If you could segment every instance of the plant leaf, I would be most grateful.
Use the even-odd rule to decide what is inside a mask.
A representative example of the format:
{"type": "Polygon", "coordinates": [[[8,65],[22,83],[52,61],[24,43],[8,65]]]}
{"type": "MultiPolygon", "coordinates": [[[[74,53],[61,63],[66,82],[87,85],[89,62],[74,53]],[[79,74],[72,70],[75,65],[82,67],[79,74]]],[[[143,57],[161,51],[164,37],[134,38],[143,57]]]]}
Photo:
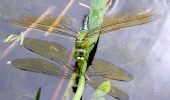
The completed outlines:
{"type": "Polygon", "coordinates": [[[40,86],[37,92],[35,100],[40,100],[41,92],[41,88],[40,86]]]}

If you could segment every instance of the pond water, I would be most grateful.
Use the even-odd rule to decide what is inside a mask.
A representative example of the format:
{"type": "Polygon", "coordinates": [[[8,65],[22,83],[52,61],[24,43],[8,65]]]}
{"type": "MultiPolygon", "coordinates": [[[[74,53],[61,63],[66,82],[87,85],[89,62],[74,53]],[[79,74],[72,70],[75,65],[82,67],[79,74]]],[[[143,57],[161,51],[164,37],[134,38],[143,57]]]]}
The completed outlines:
{"type": "MultiPolygon", "coordinates": [[[[155,9],[162,16],[157,20],[145,25],[135,27],[121,30],[103,35],[100,39],[99,44],[95,58],[99,58],[104,59],[116,65],[121,67],[126,70],[133,75],[133,80],[129,82],[112,81],[113,84],[121,89],[126,92],[129,96],[129,100],[169,100],[170,96],[170,54],[170,34],[169,36],[170,28],[168,27],[170,24],[169,2],[164,0],[119,0],[117,4],[112,12],[113,15],[117,12],[133,10],[144,8],[148,8],[155,9]]],[[[7,56],[3,57],[0,61],[0,100],[34,100],[36,91],[40,87],[42,87],[42,93],[41,100],[50,100],[53,95],[58,83],[59,83],[60,79],[55,77],[51,77],[46,75],[29,72],[27,72],[17,69],[10,64],[10,60],[11,61],[17,58],[42,58],[42,57],[29,51],[24,48],[17,45],[7,56]]],[[[1,40],[5,37],[11,34],[19,34],[26,29],[19,27],[17,27],[9,22],[9,20],[18,18],[23,15],[36,14],[40,14],[42,13],[51,6],[55,6],[55,8],[51,15],[58,15],[64,8],[69,1],[70,0],[4,0],[0,0],[0,38],[1,40]]],[[[74,40],[57,36],[50,35],[45,38],[42,31],[33,30],[29,33],[28,37],[37,38],[55,42],[60,44],[67,48],[70,52],[73,47],[74,45],[74,40]]],[[[90,6],[90,2],[86,0],[75,1],[75,2],[66,14],[66,16],[72,17],[77,19],[77,26],[80,26],[81,21],[84,15],[89,13],[89,9],[79,5],[78,2],[81,2],[90,6]]],[[[83,100],[90,100],[95,90],[88,85],[86,85],[83,96],[83,100]]],[[[0,55],[2,55],[3,51],[11,44],[0,43],[0,55]]],[[[61,99],[68,81],[66,80],[60,92],[61,96],[57,99],[60,100],[61,99]]],[[[115,100],[110,95],[106,96],[107,100],[115,100]]]]}

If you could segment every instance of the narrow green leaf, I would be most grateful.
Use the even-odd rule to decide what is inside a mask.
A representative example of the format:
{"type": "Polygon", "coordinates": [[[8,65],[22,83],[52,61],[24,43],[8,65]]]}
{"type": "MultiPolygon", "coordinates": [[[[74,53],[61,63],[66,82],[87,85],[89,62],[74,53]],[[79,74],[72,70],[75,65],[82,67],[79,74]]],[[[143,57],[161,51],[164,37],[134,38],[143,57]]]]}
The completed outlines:
{"type": "Polygon", "coordinates": [[[107,81],[103,83],[98,87],[98,90],[100,90],[104,92],[104,93],[108,93],[111,89],[111,83],[108,81],[107,81]]]}
{"type": "Polygon", "coordinates": [[[24,41],[24,37],[25,39],[24,35],[24,34],[25,33],[21,32],[20,37],[20,45],[22,45],[24,41]]]}
{"type": "Polygon", "coordinates": [[[12,34],[10,35],[5,39],[4,40],[3,42],[6,43],[14,41],[16,38],[16,36],[12,34]]]}
{"type": "Polygon", "coordinates": [[[111,83],[108,81],[104,82],[98,87],[98,88],[94,95],[98,97],[101,97],[106,95],[111,89],[111,83]]]}
{"type": "Polygon", "coordinates": [[[105,95],[110,92],[111,88],[111,83],[108,81],[103,82],[101,85],[99,85],[97,90],[94,94],[92,100],[105,100],[105,95]]]}
{"type": "Polygon", "coordinates": [[[40,100],[41,92],[41,87],[40,87],[37,92],[35,100],[40,100]]]}

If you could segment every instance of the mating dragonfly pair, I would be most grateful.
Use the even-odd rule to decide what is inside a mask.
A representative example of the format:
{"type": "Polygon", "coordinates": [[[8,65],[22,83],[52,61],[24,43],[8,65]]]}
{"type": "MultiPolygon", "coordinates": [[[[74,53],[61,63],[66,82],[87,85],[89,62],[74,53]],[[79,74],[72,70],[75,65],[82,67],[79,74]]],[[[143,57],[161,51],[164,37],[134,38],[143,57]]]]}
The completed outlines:
{"type": "MultiPolygon", "coordinates": [[[[49,75],[54,76],[61,78],[65,78],[70,79],[72,74],[72,73],[76,73],[76,72],[74,67],[68,65],[66,61],[68,61],[67,49],[57,43],[43,40],[30,38],[25,38],[23,45],[24,47],[32,52],[33,52],[49,59],[49,60],[33,58],[21,58],[13,60],[12,63],[15,67],[24,70],[33,72],[42,73],[49,75]],[[67,74],[68,75],[64,75],[66,69],[69,70],[67,74]]],[[[150,9],[144,9],[146,10],[142,10],[130,12],[116,14],[113,16],[108,16],[104,17],[103,24],[99,27],[96,28],[92,30],[88,30],[89,35],[93,35],[100,32],[101,33],[97,35],[101,35],[106,33],[115,31],[120,29],[144,24],[153,21],[158,18],[157,14],[153,11],[150,9]]],[[[87,74],[88,78],[87,83],[91,85],[93,88],[97,88],[99,85],[108,80],[128,81],[132,80],[132,76],[126,71],[114,65],[107,61],[100,59],[94,59],[92,63],[93,64],[89,66],[87,70],[87,74]]],[[[72,38],[77,39],[75,38],[79,37],[79,32],[75,28],[71,28],[74,26],[74,21],[71,19],[67,18],[63,18],[57,26],[53,26],[53,30],[51,31],[50,32],[55,34],[72,38]]],[[[11,21],[14,23],[19,26],[30,28],[30,26],[37,20],[39,16],[35,15],[31,15],[29,16],[22,16],[21,18],[11,21]]],[[[53,17],[49,16],[45,18],[40,22],[36,23],[35,27],[31,27],[32,28],[44,31],[47,32],[57,17],[53,17]]],[[[124,100],[128,99],[128,95],[126,93],[114,86],[113,87],[112,85],[111,90],[108,94],[115,98],[122,100],[124,100]]]]}

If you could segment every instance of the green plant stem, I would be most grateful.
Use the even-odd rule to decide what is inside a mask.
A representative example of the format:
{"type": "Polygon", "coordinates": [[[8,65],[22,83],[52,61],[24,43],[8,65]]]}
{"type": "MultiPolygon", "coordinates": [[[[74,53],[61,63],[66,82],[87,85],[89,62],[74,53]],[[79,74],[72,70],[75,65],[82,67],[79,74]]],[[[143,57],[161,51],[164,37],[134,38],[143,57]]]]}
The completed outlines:
{"type": "Polygon", "coordinates": [[[75,80],[77,76],[77,73],[73,73],[71,78],[69,82],[63,97],[62,100],[69,100],[71,91],[72,91],[72,87],[74,84],[75,80]]]}
{"type": "Polygon", "coordinates": [[[80,100],[81,96],[82,96],[85,84],[85,79],[86,81],[85,76],[85,74],[87,66],[87,62],[85,61],[83,61],[78,64],[78,65],[80,68],[80,72],[81,70],[80,74],[78,84],[76,93],[73,98],[73,100],[80,100]]]}
{"type": "Polygon", "coordinates": [[[79,79],[79,82],[76,94],[74,96],[73,100],[80,100],[81,96],[82,96],[85,84],[85,76],[83,75],[81,75],[79,79]]]}

